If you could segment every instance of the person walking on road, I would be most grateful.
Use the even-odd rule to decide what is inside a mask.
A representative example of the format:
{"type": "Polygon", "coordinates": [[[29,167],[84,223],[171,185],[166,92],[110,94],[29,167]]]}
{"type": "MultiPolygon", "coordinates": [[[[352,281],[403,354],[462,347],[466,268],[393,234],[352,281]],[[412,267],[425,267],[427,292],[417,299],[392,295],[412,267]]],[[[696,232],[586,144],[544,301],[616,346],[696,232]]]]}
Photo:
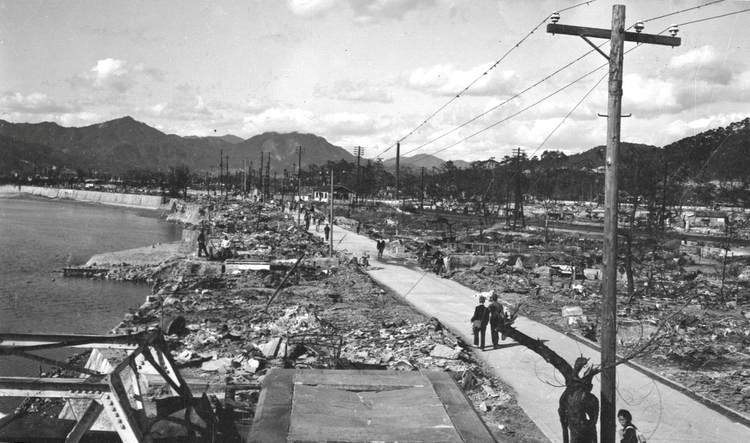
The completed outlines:
{"type": "Polygon", "coordinates": [[[309,231],[311,219],[311,216],[309,212],[306,212],[304,216],[305,226],[306,226],[304,230],[309,231]]]}
{"type": "Polygon", "coordinates": [[[444,256],[442,252],[438,249],[439,250],[436,250],[433,256],[434,262],[434,271],[436,275],[440,275],[441,273],[444,269],[444,256]]]}
{"type": "Polygon", "coordinates": [[[210,257],[206,248],[205,229],[201,228],[199,234],[197,238],[198,248],[198,257],[202,257],[201,256],[202,251],[205,257],[210,257]]]}
{"type": "Polygon", "coordinates": [[[621,439],[620,443],[645,443],[646,441],[642,434],[632,422],[632,415],[628,410],[622,409],[618,411],[617,417],[622,427],[618,432],[621,439]]]}
{"type": "Polygon", "coordinates": [[[326,225],[324,229],[325,239],[325,241],[329,241],[329,239],[331,229],[327,222],[326,225]]]}
{"type": "Polygon", "coordinates": [[[382,259],[384,250],[385,248],[385,240],[377,240],[376,246],[377,248],[378,254],[377,258],[380,259],[382,259]]]}
{"type": "Polygon", "coordinates": [[[485,345],[485,336],[487,324],[489,323],[489,309],[484,304],[486,300],[485,296],[479,296],[479,305],[475,307],[474,313],[471,319],[474,346],[484,351],[485,345]]]}
{"type": "Polygon", "coordinates": [[[499,333],[505,319],[504,309],[503,305],[499,302],[497,294],[493,290],[491,292],[489,308],[491,340],[492,341],[493,349],[499,349],[499,333]]]}

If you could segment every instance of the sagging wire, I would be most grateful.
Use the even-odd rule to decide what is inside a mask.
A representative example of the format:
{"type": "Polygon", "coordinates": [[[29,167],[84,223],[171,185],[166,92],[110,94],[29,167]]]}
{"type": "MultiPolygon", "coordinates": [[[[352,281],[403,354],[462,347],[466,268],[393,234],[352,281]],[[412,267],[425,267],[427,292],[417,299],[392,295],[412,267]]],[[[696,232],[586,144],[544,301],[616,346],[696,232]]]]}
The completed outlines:
{"type": "MultiPolygon", "coordinates": [[[[462,90],[458,93],[421,123],[414,129],[384,150],[375,157],[380,157],[405,139],[412,135],[427,123],[439,113],[471,88],[475,84],[492,70],[498,66],[511,52],[517,48],[523,43],[540,27],[549,20],[551,14],[547,16],[535,27],[489,68],[462,90]]],[[[565,8],[558,12],[562,12],[576,8],[580,6],[587,5],[597,0],[589,0],[582,3],[565,8]]]]}
{"type": "MultiPolygon", "coordinates": [[[[559,69],[549,76],[502,103],[481,114],[459,126],[415,148],[404,153],[405,155],[415,151],[446,136],[486,115],[490,112],[496,109],[529,90],[577,62],[595,50],[591,50],[579,58],[559,69]]],[[[493,124],[453,144],[432,153],[433,155],[451,148],[513,117],[530,108],[529,106],[507,118],[493,124]]],[[[718,0],[713,2],[685,9],[642,21],[642,23],[649,22],[654,20],[679,14],[689,11],[725,1],[726,0],[718,0]]],[[[750,8],[743,10],[698,20],[678,24],[678,26],[682,26],[741,13],[742,12],[750,11],[750,8]]],[[[533,104],[531,106],[538,104],[570,85],[570,84],[565,87],[546,97],[540,101],[533,104]]],[[[559,124],[543,142],[544,145],[560,126],[559,124]]],[[[624,53],[626,54],[636,48],[634,47],[624,53]]],[[[666,32],[670,29],[668,28],[658,34],[666,32]]],[[[629,29],[633,28],[636,24],[629,26],[629,29]]],[[[606,42],[598,46],[600,49],[606,42]]],[[[533,152],[537,153],[541,146],[533,152]]],[[[580,77],[576,82],[582,79],[580,77]]],[[[566,120],[570,115],[569,113],[566,120]]]]}

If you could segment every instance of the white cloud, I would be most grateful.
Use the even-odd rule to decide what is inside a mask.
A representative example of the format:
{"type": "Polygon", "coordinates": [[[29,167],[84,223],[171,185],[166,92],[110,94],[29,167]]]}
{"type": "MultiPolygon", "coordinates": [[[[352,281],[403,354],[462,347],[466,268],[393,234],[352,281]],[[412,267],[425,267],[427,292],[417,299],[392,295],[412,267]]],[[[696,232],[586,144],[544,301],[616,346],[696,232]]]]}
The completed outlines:
{"type": "Polygon", "coordinates": [[[666,81],[652,77],[646,77],[636,74],[630,74],[623,77],[623,113],[632,113],[641,118],[657,113],[661,114],[678,112],[680,108],[675,92],[675,82],[671,81],[666,81]]]}
{"type": "Polygon", "coordinates": [[[437,65],[428,69],[420,68],[411,73],[407,81],[409,87],[429,93],[435,93],[448,96],[463,95],[486,96],[505,96],[511,94],[516,84],[514,71],[500,71],[492,69],[492,64],[484,64],[465,71],[457,69],[451,65],[437,65]],[[468,90],[464,91],[468,86],[468,90]]]}
{"type": "Polygon", "coordinates": [[[303,16],[316,16],[324,14],[335,8],[341,3],[340,0],[288,0],[288,5],[291,11],[295,14],[303,16]]]}
{"type": "Polygon", "coordinates": [[[361,135],[372,134],[376,131],[378,124],[367,115],[363,114],[340,113],[325,115],[321,120],[325,131],[333,133],[339,136],[344,135],[361,135]]]}
{"type": "Polygon", "coordinates": [[[669,74],[674,78],[688,79],[695,82],[704,82],[712,84],[729,85],[733,79],[733,73],[738,70],[737,63],[730,59],[725,55],[719,54],[713,46],[706,45],[699,48],[693,49],[683,54],[672,57],[669,63],[669,74]]]}
{"type": "Polygon", "coordinates": [[[312,112],[299,109],[288,109],[270,108],[257,115],[245,117],[243,128],[244,132],[254,134],[270,131],[283,132],[312,132],[317,130],[315,123],[315,117],[312,112]]]}
{"type": "Polygon", "coordinates": [[[73,106],[58,103],[44,93],[36,92],[23,96],[25,95],[18,93],[8,94],[0,98],[0,106],[4,113],[15,113],[35,114],[58,113],[73,111],[73,106]]]}
{"type": "Polygon", "coordinates": [[[154,81],[163,81],[163,74],[160,70],[146,66],[142,64],[137,64],[130,69],[126,61],[110,58],[98,60],[95,66],[88,71],[78,75],[71,79],[70,82],[74,87],[79,87],[106,93],[117,93],[121,94],[129,91],[137,85],[147,85],[147,82],[154,81]]]}
{"type": "Polygon", "coordinates": [[[401,20],[410,12],[429,8],[443,3],[447,11],[453,14],[455,5],[453,0],[288,0],[289,9],[295,14],[306,17],[318,17],[333,11],[340,11],[344,6],[348,6],[355,22],[365,24],[377,23],[387,20],[401,20]]]}
{"type": "Polygon", "coordinates": [[[428,8],[440,2],[433,0],[349,0],[349,3],[354,13],[356,21],[362,23],[374,23],[379,22],[385,19],[392,20],[402,20],[406,14],[412,11],[428,8]]]}
{"type": "Polygon", "coordinates": [[[346,80],[336,81],[333,85],[316,85],[314,89],[314,95],[318,97],[323,97],[349,101],[368,102],[389,103],[393,102],[393,98],[389,92],[382,87],[368,84],[364,82],[357,82],[346,80]]]}

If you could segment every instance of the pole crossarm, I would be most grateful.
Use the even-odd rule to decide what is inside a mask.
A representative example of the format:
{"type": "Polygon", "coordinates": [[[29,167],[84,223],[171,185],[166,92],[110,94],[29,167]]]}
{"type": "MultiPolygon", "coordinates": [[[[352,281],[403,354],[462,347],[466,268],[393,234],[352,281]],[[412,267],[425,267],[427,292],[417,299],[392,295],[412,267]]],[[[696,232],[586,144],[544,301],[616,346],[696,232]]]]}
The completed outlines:
{"type": "MultiPolygon", "coordinates": [[[[611,39],[612,30],[608,29],[594,28],[557,24],[547,24],[547,32],[553,34],[573,35],[577,36],[606,39],[611,39]]],[[[681,38],[677,37],[666,36],[633,32],[621,32],[621,38],[625,41],[652,44],[676,47],[681,45],[681,38]]]]}

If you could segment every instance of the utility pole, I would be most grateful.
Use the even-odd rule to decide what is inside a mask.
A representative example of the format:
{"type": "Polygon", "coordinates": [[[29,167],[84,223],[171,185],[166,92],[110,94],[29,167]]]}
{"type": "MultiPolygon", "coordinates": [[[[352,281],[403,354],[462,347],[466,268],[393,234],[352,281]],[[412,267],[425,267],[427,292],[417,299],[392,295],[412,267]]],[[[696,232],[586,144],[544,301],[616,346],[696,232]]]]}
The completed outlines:
{"type": "Polygon", "coordinates": [[[399,190],[400,168],[400,142],[397,142],[396,157],[396,170],[395,195],[396,205],[398,208],[399,194],[399,190]]]}
{"type": "Polygon", "coordinates": [[[525,219],[523,207],[523,195],[521,183],[522,172],[521,169],[521,149],[520,146],[517,150],[517,155],[516,159],[517,163],[517,168],[515,178],[515,192],[514,213],[513,230],[516,231],[516,221],[520,218],[522,222],[522,227],[525,228],[525,219]]]}
{"type": "Polygon", "coordinates": [[[300,220],[301,214],[301,210],[300,212],[302,202],[301,195],[301,166],[302,154],[304,150],[303,146],[298,145],[296,148],[298,155],[298,199],[299,207],[297,208],[298,216],[297,225],[300,226],[301,218],[300,220]]]}
{"type": "Polygon", "coordinates": [[[225,196],[228,196],[229,190],[229,184],[231,179],[229,171],[229,163],[228,161],[229,157],[227,154],[225,163],[226,167],[226,175],[227,179],[226,182],[226,187],[225,196]]]}
{"type": "Polygon", "coordinates": [[[625,5],[613,5],[612,29],[599,29],[556,24],[560,17],[558,13],[553,13],[551,17],[552,23],[547,26],[547,33],[580,36],[609,61],[608,108],[606,162],[605,166],[603,263],[604,267],[601,333],[601,362],[602,370],[601,384],[600,443],[615,443],[616,439],[616,309],[617,297],[616,288],[617,266],[617,215],[618,197],[617,176],[619,157],[624,41],[671,46],[680,46],[681,40],[675,37],[677,30],[676,25],[672,25],[669,30],[671,37],[646,34],[642,34],[643,23],[639,22],[635,25],[636,33],[625,32],[625,5]],[[610,53],[608,57],[587,39],[586,37],[610,39],[610,53]]]}
{"type": "Polygon", "coordinates": [[[363,153],[363,147],[354,147],[354,153],[357,157],[357,165],[356,184],[355,205],[359,206],[359,196],[361,187],[360,184],[360,163],[361,157],[363,153]]]}
{"type": "Polygon", "coordinates": [[[259,171],[259,190],[261,198],[264,199],[264,177],[263,173],[264,163],[264,153],[265,152],[261,151],[261,159],[259,171]]]}
{"type": "Polygon", "coordinates": [[[223,158],[224,158],[223,154],[223,150],[220,150],[220,163],[219,184],[219,194],[221,197],[223,190],[223,158]]]}
{"type": "Polygon", "coordinates": [[[270,166],[271,154],[269,151],[268,153],[266,165],[265,184],[264,202],[265,202],[269,201],[271,197],[270,190],[270,166]]]}
{"type": "Polygon", "coordinates": [[[420,210],[423,210],[423,204],[425,189],[424,185],[424,181],[425,171],[426,167],[423,166],[419,169],[421,169],[421,185],[420,206],[420,210]]]}
{"type": "Polygon", "coordinates": [[[334,203],[334,172],[332,167],[330,178],[330,210],[329,221],[328,226],[330,230],[329,233],[329,257],[333,258],[333,225],[334,203]]]}

